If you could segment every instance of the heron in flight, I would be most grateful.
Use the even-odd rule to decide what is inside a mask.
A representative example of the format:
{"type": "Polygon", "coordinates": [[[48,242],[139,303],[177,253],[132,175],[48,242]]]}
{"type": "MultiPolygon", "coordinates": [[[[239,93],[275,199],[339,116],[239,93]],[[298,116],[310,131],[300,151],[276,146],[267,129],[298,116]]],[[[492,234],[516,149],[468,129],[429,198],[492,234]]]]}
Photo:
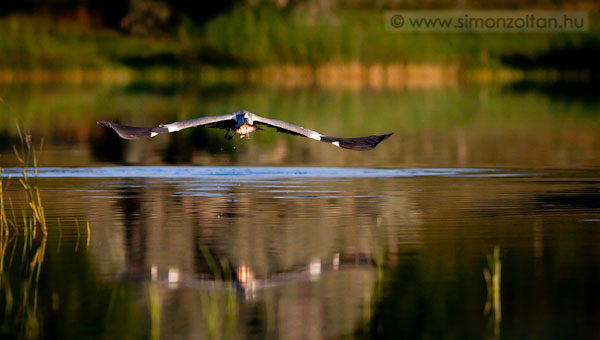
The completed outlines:
{"type": "Polygon", "coordinates": [[[98,123],[113,129],[122,138],[131,140],[143,138],[153,137],[159,134],[176,132],[190,127],[203,126],[224,129],[226,130],[225,139],[230,140],[237,134],[242,138],[249,138],[249,134],[258,130],[262,130],[258,125],[262,125],[274,128],[279,132],[306,137],[316,140],[332,144],[338,147],[354,150],[365,151],[373,149],[382,141],[390,137],[393,133],[352,138],[346,138],[326,136],[314,131],[285,122],[280,120],[265,118],[244,110],[240,110],[226,115],[201,117],[185,121],[162,124],[157,127],[152,128],[148,127],[134,127],[106,121],[98,121],[98,123]]]}

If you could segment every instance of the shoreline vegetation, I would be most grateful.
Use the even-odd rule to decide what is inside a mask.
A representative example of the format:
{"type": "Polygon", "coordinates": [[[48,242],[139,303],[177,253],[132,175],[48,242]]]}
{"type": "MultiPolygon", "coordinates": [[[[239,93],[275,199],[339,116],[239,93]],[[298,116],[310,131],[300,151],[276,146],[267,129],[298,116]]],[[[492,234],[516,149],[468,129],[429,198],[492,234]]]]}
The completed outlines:
{"type": "Polygon", "coordinates": [[[596,16],[592,14],[591,32],[586,34],[444,34],[437,33],[401,34],[385,32],[382,12],[377,10],[358,11],[341,10],[315,16],[305,16],[293,11],[283,11],[267,6],[237,6],[201,24],[185,19],[166,33],[149,36],[130,35],[111,28],[96,26],[81,20],[36,15],[12,14],[0,18],[0,84],[27,82],[37,83],[52,82],[84,83],[91,82],[126,83],[141,79],[175,82],[182,81],[198,81],[202,83],[264,83],[282,86],[367,87],[407,88],[414,87],[453,86],[463,81],[488,82],[511,82],[526,79],[549,82],[563,80],[588,82],[597,77],[594,59],[600,50],[600,32],[596,27],[596,16]],[[561,63],[575,66],[565,70],[561,63]]]}
{"type": "Polygon", "coordinates": [[[155,69],[142,72],[136,72],[125,68],[110,70],[12,70],[8,69],[0,70],[0,84],[23,83],[50,83],[54,82],[78,84],[89,83],[103,83],[126,84],[140,80],[162,82],[182,82],[191,81],[207,85],[228,83],[237,84],[241,83],[262,84],[285,87],[300,87],[315,86],[327,88],[393,88],[397,89],[408,88],[456,87],[462,79],[474,82],[512,82],[535,76],[542,80],[558,80],[569,76],[573,79],[586,79],[586,74],[567,75],[556,73],[528,73],[508,68],[489,69],[483,68],[467,70],[462,70],[456,65],[402,64],[386,64],[364,65],[353,63],[351,64],[327,64],[314,67],[293,65],[280,65],[260,67],[251,69],[241,68],[221,68],[205,67],[197,71],[155,69]]]}
{"type": "Polygon", "coordinates": [[[100,70],[83,70],[79,69],[67,70],[22,70],[0,69],[0,84],[17,84],[22,83],[35,84],[54,83],[77,84],[96,83],[127,84],[139,81],[174,83],[192,82],[205,85],[232,84],[246,83],[260,85],[269,85],[283,87],[307,87],[314,86],[326,88],[388,88],[393,89],[447,87],[455,87],[466,81],[470,83],[512,83],[521,81],[552,82],[589,82],[592,78],[589,72],[581,71],[536,70],[526,71],[507,67],[462,69],[457,65],[415,64],[386,64],[363,65],[356,63],[350,64],[325,64],[314,67],[293,65],[278,65],[252,68],[216,68],[207,66],[195,71],[164,69],[159,68],[142,72],[124,68],[100,70]]]}

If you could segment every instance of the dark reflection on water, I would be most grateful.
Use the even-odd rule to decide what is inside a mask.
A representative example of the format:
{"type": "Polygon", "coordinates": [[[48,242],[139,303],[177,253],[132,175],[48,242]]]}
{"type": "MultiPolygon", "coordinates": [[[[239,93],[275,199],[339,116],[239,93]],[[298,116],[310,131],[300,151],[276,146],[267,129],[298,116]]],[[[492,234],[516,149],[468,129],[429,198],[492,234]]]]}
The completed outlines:
{"type": "MultiPolygon", "coordinates": [[[[597,334],[600,296],[596,288],[600,282],[599,179],[595,171],[436,169],[397,170],[318,168],[119,167],[66,169],[40,168],[40,180],[50,222],[61,217],[62,238],[58,237],[56,221],[51,223],[47,254],[40,282],[39,312],[43,333],[50,337],[125,336],[138,337],[160,333],[163,338],[244,337],[258,336],[291,337],[366,337],[413,338],[546,337],[590,338],[597,334]],[[502,264],[501,320],[496,323],[494,313],[484,313],[487,292],[483,272],[488,254],[499,244],[502,264]],[[89,218],[91,229],[89,251],[77,233],[74,218],[89,218]]],[[[18,282],[20,261],[11,261],[10,282],[18,282]]]]}

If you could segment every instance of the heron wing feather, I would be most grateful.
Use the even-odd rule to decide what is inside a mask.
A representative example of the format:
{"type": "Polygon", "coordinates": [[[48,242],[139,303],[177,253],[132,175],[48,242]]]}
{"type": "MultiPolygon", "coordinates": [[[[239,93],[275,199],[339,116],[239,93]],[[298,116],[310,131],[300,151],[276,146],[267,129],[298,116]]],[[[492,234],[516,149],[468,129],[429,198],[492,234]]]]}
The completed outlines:
{"type": "Polygon", "coordinates": [[[321,141],[321,134],[315,131],[289,123],[284,121],[262,117],[254,114],[253,119],[254,123],[261,124],[276,128],[278,132],[290,133],[288,134],[298,135],[310,138],[321,141]]]}
{"type": "Polygon", "coordinates": [[[159,134],[175,132],[184,129],[192,127],[204,125],[224,123],[228,121],[232,121],[231,125],[235,125],[235,113],[217,116],[207,116],[184,121],[180,121],[167,124],[163,124],[157,127],[137,127],[125,125],[113,122],[103,121],[99,121],[98,123],[107,127],[111,128],[122,138],[131,140],[145,138],[153,137],[159,134]]]}

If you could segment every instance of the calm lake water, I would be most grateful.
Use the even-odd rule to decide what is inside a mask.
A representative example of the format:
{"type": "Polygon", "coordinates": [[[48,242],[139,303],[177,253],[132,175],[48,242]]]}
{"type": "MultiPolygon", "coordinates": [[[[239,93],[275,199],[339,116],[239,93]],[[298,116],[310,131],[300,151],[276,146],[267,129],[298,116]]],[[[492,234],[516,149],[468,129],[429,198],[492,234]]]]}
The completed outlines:
{"type": "Polygon", "coordinates": [[[9,214],[20,220],[25,196],[18,181],[22,174],[11,146],[19,143],[15,120],[31,131],[36,147],[44,140],[36,174],[48,226],[47,240],[12,231],[0,241],[0,333],[3,337],[196,339],[201,338],[595,338],[600,330],[600,104],[599,100],[545,86],[466,86],[459,88],[390,90],[239,88],[235,86],[206,87],[139,83],[125,86],[72,85],[0,86],[0,164],[4,169],[4,200],[9,214]],[[142,141],[123,141],[94,121],[107,119],[146,126],[208,114],[221,114],[244,108],[269,117],[287,120],[327,134],[347,136],[392,132],[396,134],[371,152],[353,152],[302,138],[261,130],[248,140],[223,141],[223,132],[200,128],[142,141]],[[500,280],[488,287],[485,275],[500,272],[500,280]]]}

